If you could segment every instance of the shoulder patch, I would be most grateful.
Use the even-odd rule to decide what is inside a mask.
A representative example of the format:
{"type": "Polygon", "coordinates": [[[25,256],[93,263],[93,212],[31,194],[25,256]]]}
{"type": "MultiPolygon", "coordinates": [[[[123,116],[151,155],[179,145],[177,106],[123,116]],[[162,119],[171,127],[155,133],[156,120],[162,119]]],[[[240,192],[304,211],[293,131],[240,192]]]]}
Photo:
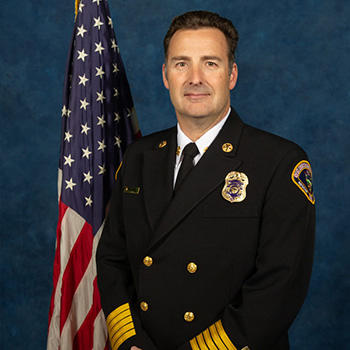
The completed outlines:
{"type": "Polygon", "coordinates": [[[315,203],[315,199],[313,191],[312,174],[311,166],[309,162],[305,160],[302,160],[295,166],[292,172],[291,178],[292,180],[297,186],[305,195],[309,201],[313,204],[315,203]]]}

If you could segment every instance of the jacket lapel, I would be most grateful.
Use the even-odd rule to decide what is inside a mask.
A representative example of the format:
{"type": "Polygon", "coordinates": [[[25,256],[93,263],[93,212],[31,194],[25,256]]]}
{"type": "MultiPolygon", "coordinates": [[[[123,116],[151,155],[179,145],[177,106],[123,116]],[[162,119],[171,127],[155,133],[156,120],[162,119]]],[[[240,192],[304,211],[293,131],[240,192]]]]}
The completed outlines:
{"type": "Polygon", "coordinates": [[[233,110],[221,131],[197,164],[185,180],[174,198],[173,198],[165,212],[162,213],[159,223],[155,227],[150,244],[150,248],[162,239],[202,200],[211,192],[220,185],[222,185],[227,174],[231,171],[237,169],[242,162],[236,158],[236,154],[243,125],[237,114],[233,110]],[[225,143],[231,143],[234,149],[230,152],[224,152],[221,146],[225,143]]]}
{"type": "Polygon", "coordinates": [[[143,177],[143,184],[145,204],[148,218],[153,231],[154,230],[160,217],[171,200],[173,189],[173,178],[176,154],[176,126],[160,136],[159,141],[154,144],[154,149],[145,152],[144,156],[143,177]]]}

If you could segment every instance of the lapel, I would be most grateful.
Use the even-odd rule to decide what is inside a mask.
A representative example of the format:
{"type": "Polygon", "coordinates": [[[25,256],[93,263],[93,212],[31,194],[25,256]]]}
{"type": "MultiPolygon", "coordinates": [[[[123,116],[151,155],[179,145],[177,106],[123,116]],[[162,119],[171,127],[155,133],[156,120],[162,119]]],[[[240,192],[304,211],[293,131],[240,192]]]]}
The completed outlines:
{"type": "MultiPolygon", "coordinates": [[[[242,162],[236,158],[236,155],[243,126],[243,123],[232,108],[231,114],[216,138],[185,180],[176,195],[171,201],[165,212],[162,213],[159,223],[155,227],[151,240],[149,248],[151,248],[169,233],[193,208],[211,192],[220,185],[222,185],[227,174],[231,171],[237,169],[242,162]],[[232,152],[225,153],[222,148],[223,143],[231,143],[234,147],[232,152]]],[[[172,181],[171,183],[171,193],[172,191],[172,181]]],[[[171,168],[172,174],[174,168],[171,168]]]]}
{"type": "Polygon", "coordinates": [[[154,230],[162,214],[172,198],[173,188],[173,180],[176,152],[176,147],[177,143],[176,138],[176,126],[159,135],[159,140],[156,141],[152,150],[146,151],[144,155],[143,174],[143,184],[145,204],[146,209],[149,222],[151,226],[152,230],[154,230]],[[166,145],[160,148],[160,144],[166,141],[166,145]]]}

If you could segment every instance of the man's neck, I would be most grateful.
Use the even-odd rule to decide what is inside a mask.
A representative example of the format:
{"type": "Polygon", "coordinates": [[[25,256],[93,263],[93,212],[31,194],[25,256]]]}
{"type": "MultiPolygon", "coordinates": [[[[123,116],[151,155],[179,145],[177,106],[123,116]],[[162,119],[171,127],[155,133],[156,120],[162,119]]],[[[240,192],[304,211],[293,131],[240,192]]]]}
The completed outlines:
{"type": "Polygon", "coordinates": [[[212,118],[208,117],[184,117],[177,115],[178,122],[183,133],[190,139],[194,142],[197,140],[209,130],[223,119],[227,114],[229,110],[229,106],[225,111],[225,112],[220,114],[217,118],[213,120],[212,118]]]}

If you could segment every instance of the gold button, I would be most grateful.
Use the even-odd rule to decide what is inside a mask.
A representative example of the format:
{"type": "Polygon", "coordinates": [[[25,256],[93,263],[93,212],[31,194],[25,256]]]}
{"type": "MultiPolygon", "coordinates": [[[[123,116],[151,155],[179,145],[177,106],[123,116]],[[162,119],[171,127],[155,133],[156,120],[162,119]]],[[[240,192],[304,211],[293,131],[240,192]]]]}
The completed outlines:
{"type": "Polygon", "coordinates": [[[251,349],[247,346],[245,346],[245,347],[240,350],[249,350],[251,349]]]}
{"type": "Polygon", "coordinates": [[[186,312],[184,315],[184,317],[185,321],[190,322],[192,322],[193,321],[195,316],[194,317],[194,313],[190,312],[186,312]]]}
{"type": "Polygon", "coordinates": [[[227,153],[231,152],[233,149],[233,147],[231,143],[224,143],[222,146],[222,150],[227,153]]]}
{"type": "Polygon", "coordinates": [[[144,301],[143,300],[140,304],[140,308],[144,311],[147,311],[148,309],[148,304],[144,301]]]}
{"type": "Polygon", "coordinates": [[[196,272],[197,270],[197,266],[194,262],[190,262],[187,266],[187,268],[188,272],[192,274],[196,272]]]}
{"type": "Polygon", "coordinates": [[[158,146],[160,148],[162,148],[166,146],[167,145],[167,141],[165,140],[164,140],[160,142],[158,146]]]}
{"type": "Polygon", "coordinates": [[[151,257],[147,256],[143,259],[143,261],[144,265],[148,267],[150,267],[153,263],[153,259],[151,257]]]}

